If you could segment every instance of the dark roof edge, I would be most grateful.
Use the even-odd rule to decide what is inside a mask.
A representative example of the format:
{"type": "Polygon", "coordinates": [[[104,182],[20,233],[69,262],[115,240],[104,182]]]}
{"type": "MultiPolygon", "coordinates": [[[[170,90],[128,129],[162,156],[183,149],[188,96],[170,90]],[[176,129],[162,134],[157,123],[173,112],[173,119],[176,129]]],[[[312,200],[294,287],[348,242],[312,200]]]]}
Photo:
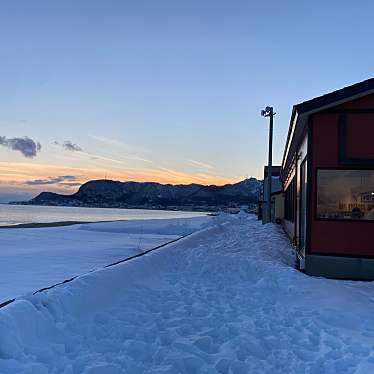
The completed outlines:
{"type": "MultiPolygon", "coordinates": [[[[324,108],[332,105],[335,103],[347,101],[352,97],[361,95],[369,91],[374,91],[374,78],[370,78],[363,81],[331,92],[295,105],[293,107],[287,137],[282,160],[282,171],[288,158],[288,151],[291,145],[294,128],[293,124],[297,116],[301,114],[318,111],[319,108],[323,109],[324,108]]],[[[281,172],[281,178],[283,173],[281,172]]]]}
{"type": "MultiPolygon", "coordinates": [[[[289,127],[287,137],[286,142],[282,159],[281,168],[283,169],[286,157],[286,155],[290,140],[293,127],[292,125],[295,117],[296,115],[296,107],[294,104],[292,111],[289,127]]],[[[282,170],[281,173],[282,175],[282,170]]]]}
{"type": "Polygon", "coordinates": [[[374,90],[374,78],[370,78],[361,82],[339,89],[315,98],[303,102],[296,105],[295,106],[298,113],[303,113],[318,109],[319,107],[327,106],[339,101],[344,100],[350,97],[358,95],[370,90],[374,90]]]}

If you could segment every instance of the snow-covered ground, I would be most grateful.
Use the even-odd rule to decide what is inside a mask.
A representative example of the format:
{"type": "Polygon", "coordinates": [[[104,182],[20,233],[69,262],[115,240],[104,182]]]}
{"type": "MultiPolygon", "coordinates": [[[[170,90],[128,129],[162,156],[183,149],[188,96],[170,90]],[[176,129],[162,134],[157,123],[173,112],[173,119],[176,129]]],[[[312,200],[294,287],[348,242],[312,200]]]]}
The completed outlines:
{"type": "Polygon", "coordinates": [[[73,373],[96,374],[137,373],[235,373],[299,373],[374,373],[374,284],[312,278],[294,270],[292,249],[278,226],[269,225],[263,226],[250,216],[240,215],[235,217],[217,217],[212,225],[164,248],[128,262],[87,274],[71,282],[39,294],[22,298],[0,310],[0,373],[73,373]]]}
{"type": "Polygon", "coordinates": [[[62,281],[68,278],[87,272],[100,266],[106,265],[169,241],[205,226],[211,221],[211,217],[203,216],[202,217],[155,220],[144,220],[109,222],[77,225],[72,226],[26,229],[0,229],[0,303],[16,296],[26,294],[62,281]]]}

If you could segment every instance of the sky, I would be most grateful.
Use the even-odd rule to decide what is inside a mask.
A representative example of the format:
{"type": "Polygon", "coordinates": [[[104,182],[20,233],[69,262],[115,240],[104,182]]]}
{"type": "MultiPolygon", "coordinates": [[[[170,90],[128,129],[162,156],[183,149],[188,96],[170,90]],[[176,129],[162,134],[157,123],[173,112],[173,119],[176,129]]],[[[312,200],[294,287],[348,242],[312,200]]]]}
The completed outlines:
{"type": "Polygon", "coordinates": [[[260,110],[271,104],[276,112],[274,127],[274,165],[281,162],[292,105],[371,77],[374,65],[374,51],[372,47],[374,3],[369,1],[283,1],[158,0],[154,1],[72,0],[56,1],[0,0],[0,202],[27,199],[44,190],[71,193],[87,180],[105,178],[118,180],[155,181],[165,183],[189,183],[218,184],[233,183],[251,176],[262,178],[263,165],[267,162],[268,120],[260,116],[260,110]]]}

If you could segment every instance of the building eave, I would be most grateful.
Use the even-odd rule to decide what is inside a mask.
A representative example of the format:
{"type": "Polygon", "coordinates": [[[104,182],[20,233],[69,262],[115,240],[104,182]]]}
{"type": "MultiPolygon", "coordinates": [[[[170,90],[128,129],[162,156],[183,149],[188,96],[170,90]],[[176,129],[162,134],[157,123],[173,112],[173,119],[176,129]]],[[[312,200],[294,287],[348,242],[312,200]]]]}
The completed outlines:
{"type": "Polygon", "coordinates": [[[303,136],[306,132],[308,124],[308,119],[310,115],[332,108],[350,101],[355,100],[368,95],[374,93],[374,78],[372,78],[355,84],[329,93],[301,103],[293,106],[289,128],[285,147],[282,162],[281,178],[284,182],[289,173],[289,170],[292,165],[294,156],[294,152],[297,148],[302,140],[303,136]]]}

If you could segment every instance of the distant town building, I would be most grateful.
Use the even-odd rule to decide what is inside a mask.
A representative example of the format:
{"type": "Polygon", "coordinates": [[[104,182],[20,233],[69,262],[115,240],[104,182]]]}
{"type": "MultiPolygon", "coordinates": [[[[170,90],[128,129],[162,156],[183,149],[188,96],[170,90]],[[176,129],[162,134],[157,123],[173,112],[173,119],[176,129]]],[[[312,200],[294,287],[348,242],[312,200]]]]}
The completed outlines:
{"type": "MultiPolygon", "coordinates": [[[[273,222],[280,221],[283,215],[282,213],[283,209],[281,201],[283,195],[282,190],[282,186],[280,178],[281,166],[272,166],[272,179],[271,186],[272,198],[271,205],[272,203],[271,214],[271,221],[273,222]]],[[[265,215],[262,213],[266,211],[268,202],[267,201],[267,194],[268,182],[267,184],[268,176],[268,168],[266,165],[264,168],[264,179],[259,194],[258,211],[259,220],[260,218],[264,224],[265,222],[265,215]]]]}

